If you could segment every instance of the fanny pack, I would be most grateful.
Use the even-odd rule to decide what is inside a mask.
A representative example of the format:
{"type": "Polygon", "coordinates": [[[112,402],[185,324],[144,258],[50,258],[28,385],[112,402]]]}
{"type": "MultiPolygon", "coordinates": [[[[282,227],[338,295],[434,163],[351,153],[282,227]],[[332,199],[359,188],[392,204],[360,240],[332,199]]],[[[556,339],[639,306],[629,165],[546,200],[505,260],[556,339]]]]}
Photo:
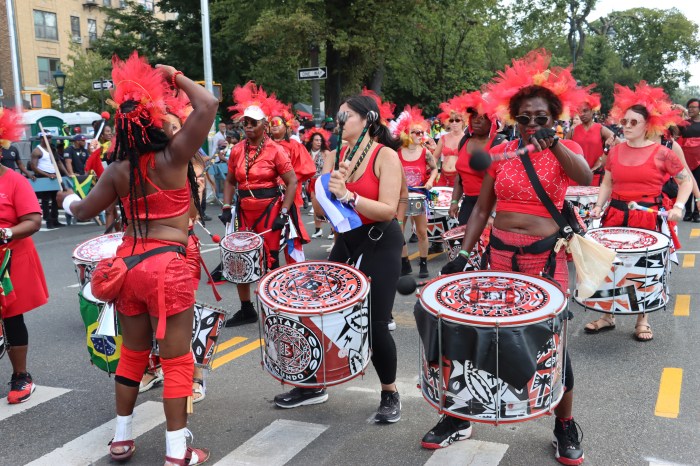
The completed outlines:
{"type": "Polygon", "coordinates": [[[184,246],[171,245],[161,247],[136,255],[124,257],[114,257],[100,260],[97,265],[92,274],[91,281],[92,292],[94,297],[102,301],[109,302],[113,301],[118,296],[128,271],[146,259],[152,256],[168,252],[177,252],[186,256],[186,250],[184,246]]]}

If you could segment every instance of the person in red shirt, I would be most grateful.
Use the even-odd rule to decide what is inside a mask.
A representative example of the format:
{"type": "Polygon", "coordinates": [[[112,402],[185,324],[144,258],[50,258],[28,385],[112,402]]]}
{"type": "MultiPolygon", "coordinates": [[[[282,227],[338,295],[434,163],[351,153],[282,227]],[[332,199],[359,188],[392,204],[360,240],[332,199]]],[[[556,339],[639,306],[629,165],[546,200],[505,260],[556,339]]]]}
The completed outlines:
{"type": "MultiPolygon", "coordinates": [[[[231,109],[236,112],[234,118],[241,119],[246,136],[245,140],[240,142],[232,149],[228,164],[228,172],[224,186],[223,211],[220,219],[226,225],[232,221],[232,203],[235,191],[238,195],[238,204],[237,215],[241,231],[251,231],[261,233],[272,230],[264,234],[263,238],[268,259],[268,266],[273,269],[279,267],[279,252],[281,231],[287,224],[294,199],[293,195],[285,196],[282,201],[277,178],[282,179],[286,186],[286,192],[295,194],[297,187],[297,178],[291,161],[286,151],[267,136],[268,118],[275,104],[274,98],[268,97],[264,90],[258,87],[251,81],[244,86],[235,88],[233,96],[236,103],[231,109]]],[[[251,300],[249,284],[236,284],[242,308],[226,322],[226,327],[231,327],[256,322],[258,317],[251,300]]]]}
{"type": "MultiPolygon", "coordinates": [[[[660,134],[669,126],[681,122],[680,112],[675,109],[663,89],[652,87],[642,80],[634,90],[615,84],[615,102],[611,114],[620,120],[626,141],[612,148],[605,166],[605,172],[596,204],[591,213],[594,218],[600,218],[604,205],[610,201],[602,222],[603,226],[625,226],[662,231],[664,219],[655,213],[661,208],[668,210],[668,232],[674,237],[675,222],[681,221],[686,201],[690,197],[693,186],[689,173],[674,151],[650,139],[656,135],[660,134]],[[678,193],[675,203],[671,207],[662,194],[662,188],[668,177],[673,177],[678,185],[678,193]],[[651,212],[629,209],[628,204],[633,201],[655,211],[651,212]]],[[[647,314],[640,314],[637,318],[634,336],[639,341],[645,342],[654,339],[647,314]]],[[[597,333],[604,329],[615,328],[615,317],[606,315],[588,324],[585,328],[588,333],[597,333]]],[[[673,238],[678,248],[677,238],[673,238]]]]}
{"type": "MultiPolygon", "coordinates": [[[[24,314],[47,303],[48,299],[48,291],[40,260],[31,237],[41,228],[42,212],[35,194],[29,182],[20,174],[0,164],[0,271],[0,318],[3,322],[9,347],[8,354],[12,368],[12,372],[7,402],[13,404],[25,402],[31,397],[36,388],[31,375],[27,372],[28,332],[24,319],[24,314]]],[[[0,146],[8,148],[11,141],[18,140],[22,133],[21,118],[13,111],[0,108],[0,146]]]]}
{"type": "MultiPolygon", "coordinates": [[[[536,151],[528,155],[546,193],[558,209],[562,208],[569,180],[588,186],[593,176],[582,154],[580,146],[573,141],[559,140],[551,129],[555,121],[577,106],[585,92],[577,86],[569,68],[549,68],[550,55],[543,51],[533,51],[522,59],[516,61],[485,87],[491,112],[507,123],[517,122],[520,139],[502,143],[490,150],[493,155],[512,152],[531,143],[536,151]]],[[[492,164],[485,175],[478,200],[468,222],[459,257],[442,268],[442,275],[463,271],[470,252],[478,240],[494,207],[497,213],[492,229],[488,257],[491,270],[516,271],[534,274],[543,274],[558,283],[564,293],[568,291],[568,274],[565,249],[555,252],[554,246],[561,237],[560,228],[541,201],[531,184],[520,157],[512,157],[492,164]]],[[[584,459],[577,426],[572,417],[574,380],[571,359],[567,354],[564,372],[565,392],[560,403],[554,410],[556,416],[554,434],[555,457],[563,465],[580,465],[584,459]]],[[[471,423],[445,415],[433,429],[423,437],[422,446],[426,448],[441,448],[471,436],[471,423]]]]}

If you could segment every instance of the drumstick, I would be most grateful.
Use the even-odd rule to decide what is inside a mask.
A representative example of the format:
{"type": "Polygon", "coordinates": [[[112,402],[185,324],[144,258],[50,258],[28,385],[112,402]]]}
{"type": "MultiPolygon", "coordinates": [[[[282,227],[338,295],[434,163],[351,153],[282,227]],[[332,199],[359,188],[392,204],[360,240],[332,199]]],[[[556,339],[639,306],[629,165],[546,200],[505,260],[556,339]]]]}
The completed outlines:
{"type": "Polygon", "coordinates": [[[219,235],[213,234],[198,220],[195,222],[208,234],[209,234],[214,243],[219,243],[221,238],[220,237],[219,235]]]}
{"type": "Polygon", "coordinates": [[[55,170],[56,178],[59,184],[60,190],[63,191],[64,189],[62,182],[62,177],[59,169],[50,146],[47,138],[46,133],[41,122],[38,123],[41,132],[48,152],[50,156],[50,158],[55,170]]]}
{"type": "Polygon", "coordinates": [[[631,210],[637,210],[656,214],[661,217],[668,217],[668,212],[662,211],[656,211],[649,207],[642,206],[635,202],[636,201],[632,201],[628,203],[628,208],[631,210]]]}

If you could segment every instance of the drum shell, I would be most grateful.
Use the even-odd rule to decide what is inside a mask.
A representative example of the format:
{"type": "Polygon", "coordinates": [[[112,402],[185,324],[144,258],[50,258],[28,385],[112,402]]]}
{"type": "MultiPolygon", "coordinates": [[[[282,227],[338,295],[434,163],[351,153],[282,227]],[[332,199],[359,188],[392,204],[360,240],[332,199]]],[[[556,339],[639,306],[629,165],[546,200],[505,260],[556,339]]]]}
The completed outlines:
{"type": "Polygon", "coordinates": [[[443,244],[443,236],[446,232],[459,226],[457,219],[448,216],[445,210],[444,215],[436,216],[435,213],[428,213],[427,228],[428,239],[430,243],[443,244]]]}
{"type": "Polygon", "coordinates": [[[78,277],[79,283],[81,288],[90,282],[91,275],[100,260],[107,258],[114,257],[117,249],[122,240],[123,232],[97,236],[78,245],[75,249],[72,256],[76,273],[78,277]]]}
{"type": "Polygon", "coordinates": [[[95,335],[98,325],[98,321],[99,315],[105,303],[96,299],[91,295],[90,288],[90,282],[78,292],[81,316],[86,330],[86,342],[88,351],[92,364],[104,371],[110,373],[115,373],[119,361],[123,336],[119,335],[115,337],[99,335],[95,335]]]}
{"type": "Polygon", "coordinates": [[[407,209],[405,215],[409,217],[413,216],[424,215],[426,212],[426,199],[425,195],[418,193],[409,193],[408,204],[407,209]]]}
{"type": "Polygon", "coordinates": [[[196,365],[200,367],[211,368],[211,363],[217,347],[220,332],[224,325],[226,318],[225,312],[199,303],[195,303],[194,308],[193,330],[192,341],[192,350],[196,365]]]}
{"type": "Polygon", "coordinates": [[[266,268],[265,257],[262,240],[258,247],[253,247],[249,249],[240,251],[234,251],[226,247],[223,241],[220,244],[222,268],[222,274],[223,278],[230,282],[238,284],[244,284],[257,282],[265,274],[266,268]]]}
{"type": "Polygon", "coordinates": [[[590,213],[595,206],[598,197],[599,187],[595,186],[569,186],[566,194],[565,199],[571,202],[578,211],[581,218],[587,228],[590,228],[593,219],[590,215],[590,213]]]}
{"type": "MultiPolygon", "coordinates": [[[[466,229],[465,225],[453,228],[442,235],[442,238],[449,262],[456,259],[462,247],[462,241],[466,229]]],[[[472,254],[468,261],[471,268],[477,269],[481,269],[481,260],[486,251],[489,241],[491,229],[487,226],[481,234],[479,239],[472,250],[472,254]]]]}

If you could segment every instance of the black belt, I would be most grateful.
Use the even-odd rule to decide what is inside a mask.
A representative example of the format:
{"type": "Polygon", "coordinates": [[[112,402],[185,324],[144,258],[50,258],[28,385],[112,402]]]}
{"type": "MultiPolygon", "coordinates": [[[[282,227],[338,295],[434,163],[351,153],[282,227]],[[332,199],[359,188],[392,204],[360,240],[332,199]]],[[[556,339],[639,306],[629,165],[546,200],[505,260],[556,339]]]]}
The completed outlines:
{"type": "Polygon", "coordinates": [[[239,189],[239,198],[241,199],[249,197],[253,197],[257,199],[264,199],[277,197],[280,193],[278,188],[262,188],[258,189],[249,190],[239,189]]]}
{"type": "Polygon", "coordinates": [[[515,246],[504,243],[501,239],[491,233],[489,244],[494,248],[492,249],[507,251],[519,254],[541,254],[548,251],[551,251],[561,236],[557,233],[555,234],[534,242],[532,244],[525,246],[515,246]]]}

